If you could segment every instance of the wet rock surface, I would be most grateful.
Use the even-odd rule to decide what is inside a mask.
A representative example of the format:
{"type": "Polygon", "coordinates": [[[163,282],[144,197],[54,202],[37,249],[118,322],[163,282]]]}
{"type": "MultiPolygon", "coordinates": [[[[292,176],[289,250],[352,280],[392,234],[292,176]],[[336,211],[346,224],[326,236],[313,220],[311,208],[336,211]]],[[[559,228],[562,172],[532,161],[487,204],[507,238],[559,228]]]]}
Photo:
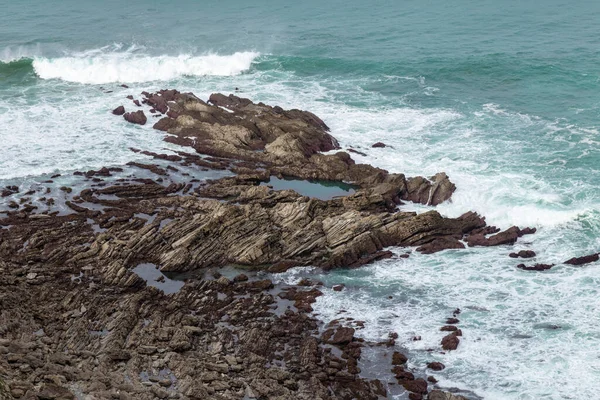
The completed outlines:
{"type": "MultiPolygon", "coordinates": [[[[306,264],[326,268],[355,267],[394,255],[388,246],[418,246],[425,253],[471,245],[513,244],[523,231],[515,227],[492,236],[483,218],[469,211],[458,218],[445,218],[434,210],[419,214],[401,211],[401,200],[433,205],[448,200],[455,188],[445,174],[410,178],[353,161],[348,153],[321,154],[339,148],[324,122],[310,112],[273,107],[238,97],[214,94],[207,103],[191,95],[168,90],[144,95],[143,103],[165,116],[156,123],[154,134],[169,133],[164,139],[196,151],[160,154],[131,149],[150,158],[149,162],[74,173],[75,182],[59,190],[47,190],[38,202],[11,200],[0,222],[0,395],[22,398],[88,398],[291,399],[375,399],[386,394],[381,381],[362,378],[358,364],[364,344],[354,335],[363,322],[348,326],[334,321],[324,326],[310,314],[312,304],[322,293],[320,287],[308,280],[298,285],[276,286],[265,272],[260,277],[245,273],[229,278],[218,273],[219,268],[235,264],[255,271],[279,272],[306,264]],[[325,201],[289,190],[274,190],[262,184],[274,177],[347,182],[358,188],[353,193],[325,201]],[[157,266],[156,274],[146,278],[133,271],[141,265],[157,266]],[[201,174],[227,170],[227,176],[201,180],[201,174]],[[174,279],[187,280],[172,290],[160,290],[174,279]]],[[[416,396],[427,394],[428,382],[404,369],[406,357],[394,354],[396,381],[416,396]]],[[[444,338],[442,348],[456,350],[461,332],[457,329],[444,338]]],[[[147,123],[143,110],[123,115],[130,123],[147,123]]],[[[20,192],[18,187],[6,187],[1,194],[9,199],[20,192]]]]}

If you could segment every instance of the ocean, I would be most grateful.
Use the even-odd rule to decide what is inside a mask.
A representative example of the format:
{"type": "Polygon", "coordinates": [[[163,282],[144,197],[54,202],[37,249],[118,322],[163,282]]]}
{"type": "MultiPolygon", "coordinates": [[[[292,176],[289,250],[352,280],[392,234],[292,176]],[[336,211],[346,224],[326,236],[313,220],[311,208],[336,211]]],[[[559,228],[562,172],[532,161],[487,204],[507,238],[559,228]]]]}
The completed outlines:
{"type": "MultiPolygon", "coordinates": [[[[344,282],[344,292],[324,291],[314,310],[325,320],[346,316],[367,322],[357,335],[368,340],[385,339],[392,330],[399,334],[398,344],[408,350],[410,367],[422,370],[429,361],[442,361],[447,369],[434,374],[442,387],[463,389],[486,399],[555,399],[596,398],[600,389],[600,265],[566,266],[561,261],[600,251],[600,35],[600,3],[591,1],[413,1],[235,1],[205,2],[186,0],[170,3],[140,0],[99,2],[67,0],[3,2],[0,17],[0,184],[31,188],[55,174],[117,165],[146,157],[130,151],[130,147],[163,152],[173,149],[151,126],[135,126],[109,114],[127,95],[169,87],[192,92],[205,99],[213,92],[232,93],[281,107],[306,109],[322,117],[344,149],[352,146],[368,155],[352,157],[393,172],[429,176],[443,170],[458,187],[452,200],[435,208],[452,218],[470,210],[483,214],[489,224],[504,229],[513,225],[537,227],[538,233],[521,239],[514,247],[471,248],[421,256],[412,249],[391,249],[399,254],[409,251],[411,257],[385,260],[354,270],[337,270],[327,274],[307,268],[283,273],[281,280],[296,280],[305,273],[315,274],[329,286],[344,282]],[[463,337],[459,350],[445,354],[426,351],[439,345],[443,333],[438,329],[458,306],[463,337]],[[537,262],[558,264],[547,272],[521,271],[507,253],[523,249],[535,250],[537,262]],[[378,140],[387,144],[386,148],[370,148],[378,140]]],[[[407,204],[400,209],[421,212],[429,208],[407,204]]]]}

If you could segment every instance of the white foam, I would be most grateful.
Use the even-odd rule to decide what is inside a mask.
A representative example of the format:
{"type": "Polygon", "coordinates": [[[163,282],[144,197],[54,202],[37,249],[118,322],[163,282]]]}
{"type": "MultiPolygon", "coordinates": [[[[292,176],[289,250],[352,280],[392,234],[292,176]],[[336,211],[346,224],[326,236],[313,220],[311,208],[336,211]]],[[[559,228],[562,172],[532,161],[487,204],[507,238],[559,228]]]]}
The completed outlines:
{"type": "Polygon", "coordinates": [[[34,58],[33,65],[36,74],[43,79],[60,79],[66,81],[87,84],[105,84],[113,82],[128,83],[158,81],[167,81],[186,76],[231,76],[239,74],[249,69],[252,63],[260,54],[255,52],[239,52],[229,55],[210,54],[198,56],[188,55],[170,56],[166,55],[156,56],[138,55],[131,51],[115,52],[89,51],[78,55],[56,58],[34,58]]]}
{"type": "Polygon", "coordinates": [[[128,111],[136,108],[124,97],[132,92],[121,88],[115,88],[113,93],[104,93],[92,87],[73,92],[64,92],[65,88],[49,85],[39,89],[37,93],[27,96],[13,96],[10,102],[1,102],[0,106],[6,107],[6,112],[0,112],[0,140],[2,144],[2,158],[0,164],[0,180],[36,176],[80,169],[94,169],[104,166],[121,165],[141,156],[130,151],[130,147],[160,152],[164,152],[163,148],[176,147],[161,140],[165,136],[151,128],[155,118],[148,117],[148,125],[141,126],[128,123],[121,117],[112,115],[110,111],[122,103],[128,111]]]}

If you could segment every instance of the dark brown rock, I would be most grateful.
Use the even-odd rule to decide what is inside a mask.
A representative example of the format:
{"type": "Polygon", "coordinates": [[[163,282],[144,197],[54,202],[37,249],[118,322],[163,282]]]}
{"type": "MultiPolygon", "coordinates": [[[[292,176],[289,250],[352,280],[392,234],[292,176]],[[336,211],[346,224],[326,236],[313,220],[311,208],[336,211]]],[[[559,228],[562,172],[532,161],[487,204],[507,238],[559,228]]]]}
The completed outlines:
{"type": "Polygon", "coordinates": [[[122,105],[116,108],[112,111],[112,114],[117,115],[123,115],[125,113],[125,109],[122,105]]]}
{"type": "Polygon", "coordinates": [[[448,325],[446,326],[442,326],[444,327],[440,328],[440,331],[448,331],[453,332],[458,330],[458,328],[456,326],[452,325],[448,325]]]}
{"type": "Polygon", "coordinates": [[[420,394],[427,394],[428,390],[427,389],[428,384],[425,380],[421,378],[418,378],[414,380],[401,382],[402,385],[407,391],[420,394]]]}
{"type": "Polygon", "coordinates": [[[431,362],[427,364],[427,368],[431,369],[435,371],[440,371],[444,369],[445,369],[445,365],[443,363],[439,362],[431,362]]]}
{"type": "Polygon", "coordinates": [[[532,266],[527,266],[524,264],[521,264],[517,265],[517,268],[528,271],[542,271],[550,269],[555,265],[553,264],[536,264],[532,266]]]}
{"type": "Polygon", "coordinates": [[[509,254],[509,257],[514,258],[532,258],[536,256],[536,254],[534,251],[530,250],[522,250],[517,253],[513,253],[515,252],[509,254]]]}
{"type": "Polygon", "coordinates": [[[442,339],[441,343],[444,350],[456,350],[460,341],[457,336],[457,335],[453,333],[446,336],[442,339]]]}
{"type": "Polygon", "coordinates": [[[350,343],[353,340],[355,331],[353,328],[345,327],[340,327],[336,330],[330,329],[324,332],[322,338],[325,343],[337,345],[342,345],[350,343]]]}
{"type": "Polygon", "coordinates": [[[387,145],[381,142],[377,142],[375,143],[370,147],[375,148],[383,148],[387,147],[387,145]]]}
{"type": "Polygon", "coordinates": [[[147,122],[147,118],[142,110],[139,110],[135,112],[125,113],[124,115],[124,119],[129,122],[132,123],[136,124],[143,125],[147,122]]]}
{"type": "Polygon", "coordinates": [[[408,359],[405,355],[397,351],[393,353],[392,358],[392,365],[400,365],[405,364],[408,360],[408,359]]]}
{"type": "Polygon", "coordinates": [[[582,265],[598,261],[600,259],[600,255],[599,253],[595,253],[590,255],[579,257],[575,257],[568,260],[564,262],[565,264],[572,265],[582,265]]]}

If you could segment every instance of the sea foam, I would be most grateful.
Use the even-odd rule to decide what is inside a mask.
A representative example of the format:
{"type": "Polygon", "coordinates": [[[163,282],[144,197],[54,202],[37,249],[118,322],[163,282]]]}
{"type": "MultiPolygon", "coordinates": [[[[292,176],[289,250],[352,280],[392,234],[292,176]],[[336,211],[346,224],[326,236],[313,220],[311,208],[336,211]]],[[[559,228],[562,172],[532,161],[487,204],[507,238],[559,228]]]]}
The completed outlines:
{"type": "Polygon", "coordinates": [[[260,53],[248,51],[225,55],[210,54],[197,56],[186,54],[176,56],[162,55],[158,56],[138,55],[124,50],[124,52],[92,53],[55,58],[36,57],[33,61],[33,66],[36,74],[43,79],[60,79],[64,81],[86,84],[104,84],[116,82],[125,83],[160,81],[167,81],[186,76],[234,76],[248,70],[254,60],[258,57],[260,53]]]}

